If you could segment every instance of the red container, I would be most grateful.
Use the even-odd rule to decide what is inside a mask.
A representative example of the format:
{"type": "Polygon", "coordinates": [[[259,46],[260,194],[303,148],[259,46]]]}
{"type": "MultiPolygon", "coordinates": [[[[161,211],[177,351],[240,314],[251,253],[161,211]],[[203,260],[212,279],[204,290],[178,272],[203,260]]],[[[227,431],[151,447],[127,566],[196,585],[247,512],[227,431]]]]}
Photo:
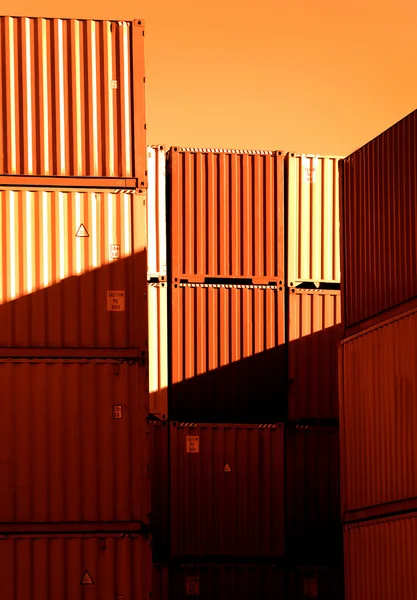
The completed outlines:
{"type": "Polygon", "coordinates": [[[289,600],[303,600],[306,598],[316,598],[320,600],[343,600],[344,596],[343,573],[343,567],[337,568],[300,568],[289,573],[288,576],[287,596],[289,600]]]}
{"type": "Polygon", "coordinates": [[[31,600],[37,598],[53,598],[57,600],[81,600],[88,598],[94,600],[144,600],[149,598],[151,587],[151,556],[148,541],[141,536],[132,537],[116,535],[96,536],[75,534],[61,535],[54,534],[46,536],[11,536],[7,538],[0,538],[0,575],[2,600],[31,600]]]}
{"type": "Polygon", "coordinates": [[[145,99],[144,72],[144,27],[141,21],[110,21],[13,17],[2,16],[0,20],[0,44],[4,58],[0,65],[0,78],[3,88],[0,97],[0,113],[4,119],[0,142],[0,174],[41,176],[138,178],[138,186],[146,186],[145,99]]]}
{"type": "Polygon", "coordinates": [[[42,360],[26,362],[17,360],[0,360],[0,379],[2,383],[0,433],[0,530],[18,529],[26,531],[28,526],[44,531],[55,523],[81,523],[93,531],[99,522],[116,527],[127,526],[131,522],[148,521],[149,505],[149,486],[146,415],[148,410],[144,367],[112,360],[42,360]]]}
{"type": "Polygon", "coordinates": [[[417,516],[416,513],[346,526],[344,533],[345,567],[345,600],[414,600],[417,596],[417,572],[415,568],[415,559],[417,552],[417,516]]]}
{"type": "Polygon", "coordinates": [[[306,428],[286,428],[286,556],[297,561],[304,561],[325,564],[329,561],[342,560],[342,526],[340,520],[340,487],[339,444],[338,427],[308,427],[306,428]]]}
{"type": "Polygon", "coordinates": [[[152,557],[155,564],[169,559],[169,522],[170,516],[169,493],[169,427],[166,421],[156,420],[149,420],[150,454],[151,509],[152,547],[152,557]]]}
{"type": "Polygon", "coordinates": [[[415,367],[417,360],[417,307],[399,317],[347,340],[342,345],[340,351],[340,373],[341,440],[343,484],[342,489],[342,513],[378,505],[377,513],[383,514],[388,510],[383,505],[417,496],[415,441],[415,430],[417,426],[417,372],[415,367]]]}
{"type": "Polygon", "coordinates": [[[171,217],[170,221],[171,267],[173,276],[203,283],[206,277],[266,278],[283,281],[284,273],[284,199],[283,156],[281,152],[247,151],[238,151],[211,149],[175,148],[169,150],[170,195],[171,217]]]}
{"type": "Polygon", "coordinates": [[[344,299],[343,318],[347,332],[355,325],[394,306],[417,296],[417,260],[415,226],[417,211],[415,200],[417,194],[416,181],[414,174],[417,162],[417,147],[414,142],[417,135],[417,110],[341,161],[341,214],[343,243],[342,278],[344,299]]]}
{"type": "Polygon", "coordinates": [[[284,484],[283,426],[279,424],[266,426],[250,425],[209,425],[172,423],[170,433],[171,470],[170,474],[171,494],[171,554],[172,558],[197,557],[284,557],[284,484]]]}
{"type": "Polygon", "coordinates": [[[338,419],[337,345],[342,333],[340,307],[340,292],[326,292],[291,289],[289,297],[289,342],[288,347],[289,383],[288,415],[290,420],[311,419],[338,419]]]}
{"type": "Polygon", "coordinates": [[[286,406],[286,377],[284,291],[281,287],[213,285],[174,285],[171,291],[171,351],[170,358],[171,391],[170,419],[216,422],[260,422],[282,419],[286,406]]]}

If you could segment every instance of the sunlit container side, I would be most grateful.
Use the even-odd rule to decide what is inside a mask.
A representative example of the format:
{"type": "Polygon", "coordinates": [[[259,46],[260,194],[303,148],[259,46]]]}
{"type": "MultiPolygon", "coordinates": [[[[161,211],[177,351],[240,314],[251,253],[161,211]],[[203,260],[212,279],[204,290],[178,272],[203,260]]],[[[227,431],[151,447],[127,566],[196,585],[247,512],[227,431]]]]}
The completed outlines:
{"type": "Polygon", "coordinates": [[[170,431],[171,541],[171,554],[172,558],[195,557],[284,557],[284,461],[283,426],[279,424],[263,426],[255,425],[225,425],[178,423],[173,422],[170,431]]]}
{"type": "Polygon", "coordinates": [[[166,152],[163,146],[148,146],[147,150],[148,154],[148,160],[147,164],[148,174],[147,207],[147,246],[148,268],[148,279],[157,277],[159,279],[167,277],[167,242],[166,219],[166,197],[167,193],[166,184],[166,152]]]}
{"type": "Polygon", "coordinates": [[[171,290],[170,315],[170,419],[212,422],[265,422],[282,419],[287,404],[284,293],[282,287],[244,286],[228,286],[180,285],[174,284],[171,290]]]}
{"type": "Polygon", "coordinates": [[[198,277],[200,282],[204,282],[205,277],[218,277],[269,278],[284,281],[284,203],[283,152],[237,151],[210,149],[171,148],[169,153],[170,197],[170,236],[171,270],[174,277],[198,277]]]}
{"type": "Polygon", "coordinates": [[[149,331],[148,340],[149,364],[149,410],[150,414],[155,416],[159,419],[165,420],[168,416],[168,324],[167,283],[148,283],[148,327],[149,331]]]}
{"type": "Polygon", "coordinates": [[[267,600],[284,600],[284,572],[275,566],[267,565],[213,565],[186,566],[171,570],[171,597],[177,600],[187,600],[192,596],[205,600],[253,600],[258,597],[267,600]]]}
{"type": "Polygon", "coordinates": [[[364,522],[354,525],[345,526],[344,535],[345,575],[345,600],[414,600],[417,596],[417,571],[415,567],[415,563],[417,552],[417,514],[392,517],[376,521],[364,522]]]}
{"type": "Polygon", "coordinates": [[[0,20],[0,43],[3,59],[0,65],[2,88],[0,95],[0,112],[3,124],[0,142],[0,173],[14,175],[132,177],[138,178],[140,187],[146,185],[145,173],[146,169],[144,55],[144,27],[141,21],[112,21],[11,17],[2,16],[0,20]]]}
{"type": "Polygon", "coordinates": [[[152,539],[152,556],[154,564],[169,560],[170,556],[169,539],[169,517],[170,513],[169,496],[169,427],[166,421],[156,420],[149,420],[150,451],[151,495],[151,517],[152,539]]]}
{"type": "Polygon", "coordinates": [[[3,359],[0,363],[0,379],[2,383],[0,434],[0,529],[16,524],[74,523],[125,522],[148,522],[150,485],[148,469],[149,461],[147,423],[147,396],[145,390],[145,367],[118,361],[79,360],[7,361],[3,359]]]}
{"type": "Polygon", "coordinates": [[[337,345],[342,335],[340,297],[340,292],[323,292],[316,290],[299,290],[292,288],[289,295],[288,354],[289,374],[289,388],[288,415],[290,420],[309,419],[338,419],[338,387],[337,378],[338,370],[337,345]]]}
{"type": "MultiPolygon", "coordinates": [[[[416,455],[414,451],[417,422],[417,372],[415,367],[417,363],[417,306],[401,317],[349,339],[342,344],[340,354],[343,383],[340,408],[343,418],[342,469],[344,473],[342,504],[342,512],[398,501],[417,496],[417,480],[415,476],[417,465],[416,455]]],[[[381,506],[381,515],[386,510],[381,506]]]]}
{"type": "Polygon", "coordinates": [[[317,282],[340,283],[339,206],[338,167],[338,158],[307,155],[299,155],[292,153],[286,156],[286,199],[288,224],[287,253],[287,280],[291,287],[303,282],[317,282]]]}
{"type": "Polygon", "coordinates": [[[145,352],[147,334],[145,217],[145,195],[131,192],[45,189],[18,189],[2,188],[0,192],[0,228],[2,239],[0,250],[0,347],[61,348],[138,348],[145,352]]]}
{"type": "Polygon", "coordinates": [[[149,598],[151,587],[151,556],[148,541],[142,536],[133,537],[116,535],[96,536],[75,534],[59,536],[55,534],[46,536],[16,536],[0,539],[0,576],[2,595],[2,600],[29,600],[33,598],[46,598],[82,600],[87,597],[96,600],[134,599],[145,600],[149,598]]]}
{"type": "Polygon", "coordinates": [[[341,217],[344,246],[343,260],[344,320],[347,329],[394,306],[417,296],[417,280],[415,276],[417,263],[415,224],[417,217],[416,197],[417,187],[415,172],[417,161],[417,147],[414,142],[417,136],[417,110],[341,161],[341,217]]]}
{"type": "Polygon", "coordinates": [[[288,574],[287,596],[288,600],[303,600],[306,598],[318,598],[321,600],[343,600],[344,596],[343,562],[339,568],[305,568],[305,567],[290,571],[288,574]]]}
{"type": "Polygon", "coordinates": [[[342,559],[342,527],[340,521],[340,482],[339,445],[338,427],[293,428],[289,427],[285,431],[286,439],[286,545],[287,557],[299,561],[311,561],[325,563],[342,559]]]}

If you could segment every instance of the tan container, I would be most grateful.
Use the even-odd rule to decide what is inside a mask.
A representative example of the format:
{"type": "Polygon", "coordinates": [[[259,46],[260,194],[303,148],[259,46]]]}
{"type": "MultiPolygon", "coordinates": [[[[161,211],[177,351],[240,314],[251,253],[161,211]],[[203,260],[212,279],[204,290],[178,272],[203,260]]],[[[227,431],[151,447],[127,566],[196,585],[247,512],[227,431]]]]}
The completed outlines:
{"type": "Polygon", "coordinates": [[[166,283],[148,283],[147,291],[148,309],[148,322],[149,334],[148,338],[149,360],[149,412],[157,418],[163,420],[168,419],[168,303],[167,296],[168,288],[166,283]]]}
{"type": "Polygon", "coordinates": [[[166,278],[167,274],[167,242],[166,219],[166,200],[167,196],[166,175],[166,152],[163,146],[148,146],[147,150],[148,156],[148,160],[147,164],[148,174],[147,207],[147,246],[148,268],[148,278],[166,278]]]}

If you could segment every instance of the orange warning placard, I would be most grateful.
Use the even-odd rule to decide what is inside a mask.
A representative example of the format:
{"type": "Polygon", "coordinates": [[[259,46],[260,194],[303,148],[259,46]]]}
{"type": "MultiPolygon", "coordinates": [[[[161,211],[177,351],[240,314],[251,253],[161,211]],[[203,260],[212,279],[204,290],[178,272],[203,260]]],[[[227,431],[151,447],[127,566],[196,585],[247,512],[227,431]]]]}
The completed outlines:
{"type": "Polygon", "coordinates": [[[123,290],[117,291],[107,291],[107,311],[116,311],[120,312],[125,310],[125,294],[123,290]]]}
{"type": "Polygon", "coordinates": [[[199,578],[197,577],[186,577],[186,594],[189,595],[198,595],[199,593],[199,578]]]}
{"type": "Polygon", "coordinates": [[[199,436],[187,436],[186,441],[186,449],[187,453],[199,453],[199,436]]]}

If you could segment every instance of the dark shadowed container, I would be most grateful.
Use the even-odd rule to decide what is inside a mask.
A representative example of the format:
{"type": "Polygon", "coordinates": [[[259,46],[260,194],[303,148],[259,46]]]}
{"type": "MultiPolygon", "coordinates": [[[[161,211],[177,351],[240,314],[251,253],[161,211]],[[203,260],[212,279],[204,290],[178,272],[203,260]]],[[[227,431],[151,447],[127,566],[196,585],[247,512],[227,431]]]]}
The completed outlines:
{"type": "Polygon", "coordinates": [[[283,154],[279,152],[176,148],[169,150],[170,200],[170,233],[171,271],[173,276],[204,282],[205,277],[215,277],[270,278],[282,281],[284,276],[284,205],[283,154]]]}
{"type": "Polygon", "coordinates": [[[55,523],[82,523],[94,528],[94,523],[148,522],[150,488],[148,468],[149,461],[148,442],[146,376],[144,367],[112,360],[41,360],[24,362],[17,359],[0,360],[0,379],[2,383],[2,416],[0,423],[0,531],[19,524],[36,525],[38,530],[55,523]]]}
{"type": "Polygon", "coordinates": [[[338,427],[288,427],[285,432],[286,440],[285,448],[286,454],[286,547],[287,557],[299,561],[313,561],[317,564],[341,560],[342,556],[342,528],[340,520],[340,476],[338,427]]]}
{"type": "Polygon", "coordinates": [[[1,16],[0,21],[0,45],[3,58],[0,65],[0,78],[2,82],[0,97],[0,114],[2,118],[2,135],[0,139],[0,174],[37,176],[92,177],[133,177],[139,179],[139,186],[146,186],[145,99],[144,60],[144,26],[142,21],[111,21],[13,17],[1,16]]]}
{"type": "Polygon", "coordinates": [[[338,343],[342,335],[340,301],[340,291],[322,292],[318,290],[300,290],[292,288],[289,295],[288,353],[289,381],[288,415],[290,420],[309,419],[338,419],[338,387],[337,383],[338,367],[338,343]]]}
{"type": "Polygon", "coordinates": [[[16,536],[0,539],[0,573],[2,600],[27,600],[52,597],[58,600],[69,598],[76,600],[90,599],[95,600],[124,600],[133,599],[144,600],[148,598],[151,591],[151,555],[148,541],[141,536],[134,537],[108,534],[99,536],[73,534],[63,535],[34,535],[16,536]]]}
{"type": "Polygon", "coordinates": [[[169,426],[167,421],[149,419],[150,457],[151,507],[152,547],[152,557],[155,564],[168,559],[170,554],[169,541],[170,537],[169,532],[170,507],[169,492],[169,481],[170,477],[169,470],[169,426]]]}
{"type": "Polygon", "coordinates": [[[148,329],[149,333],[148,337],[149,375],[149,413],[160,419],[164,420],[168,418],[168,310],[167,299],[168,287],[166,283],[152,283],[148,282],[147,291],[148,315],[148,329]]]}
{"type": "Polygon", "coordinates": [[[288,579],[287,596],[289,600],[303,600],[306,598],[317,598],[320,600],[343,600],[344,596],[343,564],[341,560],[340,566],[332,568],[301,567],[288,573],[288,579]]]}
{"type": "Polygon", "coordinates": [[[201,557],[284,557],[284,485],[283,425],[279,424],[262,426],[258,425],[213,425],[182,423],[172,423],[170,432],[171,464],[171,556],[175,558],[196,556],[201,557]]]}
{"type": "Polygon", "coordinates": [[[417,111],[415,111],[340,162],[341,176],[341,215],[343,243],[342,278],[344,298],[343,315],[348,336],[351,327],[405,301],[417,296],[417,243],[415,234],[417,182],[415,175],[417,163],[417,111]]]}
{"type": "Polygon", "coordinates": [[[167,564],[155,563],[152,566],[152,600],[168,600],[170,596],[169,595],[169,568],[167,564]]]}

